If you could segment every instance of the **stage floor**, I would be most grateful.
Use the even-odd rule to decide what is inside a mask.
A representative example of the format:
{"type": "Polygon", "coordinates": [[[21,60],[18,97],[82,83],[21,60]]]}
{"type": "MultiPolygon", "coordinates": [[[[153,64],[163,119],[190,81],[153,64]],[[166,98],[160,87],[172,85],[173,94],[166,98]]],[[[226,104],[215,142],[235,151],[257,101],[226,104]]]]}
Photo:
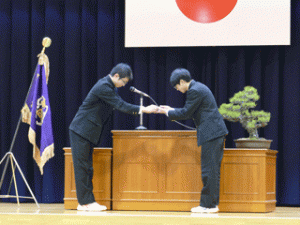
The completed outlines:
{"type": "Polygon", "coordinates": [[[290,207],[277,207],[275,211],[270,213],[228,213],[206,214],[202,214],[186,212],[138,211],[115,211],[93,212],[79,212],[75,210],[65,210],[63,204],[41,204],[39,209],[35,203],[21,203],[19,207],[16,203],[0,203],[0,224],[9,225],[25,225],[40,224],[47,225],[60,224],[67,225],[71,224],[78,225],[94,224],[125,225],[137,225],[162,224],[166,225],[170,224],[183,225],[203,225],[207,224],[212,225],[216,224],[221,225],[259,225],[280,225],[284,224],[293,225],[300,225],[300,208],[290,207]]]}

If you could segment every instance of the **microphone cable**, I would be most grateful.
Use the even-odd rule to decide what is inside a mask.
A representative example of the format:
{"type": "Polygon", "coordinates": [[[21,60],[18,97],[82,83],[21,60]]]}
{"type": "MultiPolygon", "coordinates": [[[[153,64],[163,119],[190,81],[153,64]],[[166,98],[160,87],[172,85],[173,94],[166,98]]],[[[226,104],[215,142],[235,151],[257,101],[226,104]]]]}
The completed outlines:
{"type": "Polygon", "coordinates": [[[184,127],[192,130],[196,130],[196,128],[191,127],[187,125],[181,123],[175,120],[172,120],[175,122],[180,125],[184,127]]]}

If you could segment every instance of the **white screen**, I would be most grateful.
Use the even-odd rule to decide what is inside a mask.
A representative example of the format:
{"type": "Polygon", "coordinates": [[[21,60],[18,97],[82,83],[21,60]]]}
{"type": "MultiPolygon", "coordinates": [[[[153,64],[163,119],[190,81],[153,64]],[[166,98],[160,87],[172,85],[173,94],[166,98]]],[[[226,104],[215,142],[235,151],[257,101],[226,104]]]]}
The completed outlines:
{"type": "Polygon", "coordinates": [[[125,47],[153,47],[176,46],[229,46],[252,45],[290,45],[290,35],[291,5],[290,0],[238,0],[232,11],[224,18],[215,22],[209,23],[196,22],[185,16],[179,8],[175,0],[125,0],[125,47]]]}

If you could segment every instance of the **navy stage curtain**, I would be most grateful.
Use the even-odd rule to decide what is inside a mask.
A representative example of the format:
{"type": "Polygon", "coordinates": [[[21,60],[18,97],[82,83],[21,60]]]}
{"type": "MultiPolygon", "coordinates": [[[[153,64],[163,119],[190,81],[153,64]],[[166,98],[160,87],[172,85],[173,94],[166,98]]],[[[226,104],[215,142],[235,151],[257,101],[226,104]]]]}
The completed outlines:
{"type": "MultiPolygon", "coordinates": [[[[167,104],[174,107],[181,107],[184,103],[184,96],[169,85],[169,77],[172,70],[178,67],[185,67],[190,71],[194,79],[202,82],[212,89],[219,105],[226,102],[246,85],[251,85],[257,88],[261,97],[256,108],[271,112],[271,121],[267,127],[259,130],[260,136],[273,140],[271,148],[279,151],[277,158],[277,205],[300,205],[300,128],[299,124],[300,104],[299,76],[300,72],[300,31],[300,1],[292,1],[291,46],[249,46],[215,47],[139,48],[124,48],[124,0],[48,0],[42,1],[20,0],[0,0],[0,121],[0,158],[9,150],[20,114],[37,62],[37,56],[42,50],[41,40],[46,36],[52,38],[52,45],[45,50],[50,60],[50,76],[48,85],[55,143],[55,157],[45,164],[43,177],[32,158],[32,147],[28,140],[28,125],[23,123],[20,125],[13,152],[39,202],[44,203],[63,202],[64,186],[64,154],[63,147],[69,146],[68,127],[78,108],[92,86],[98,79],[107,75],[113,66],[120,62],[130,63],[134,72],[134,80],[124,88],[119,89],[120,95],[129,102],[139,104],[139,96],[129,91],[129,87],[133,86],[151,95],[158,104],[167,104]]],[[[112,147],[111,129],[133,129],[139,125],[139,118],[117,112],[107,125],[100,146],[112,147]]],[[[152,130],[179,130],[184,128],[167,120],[164,115],[144,115],[144,126],[152,130]]],[[[239,123],[226,123],[229,130],[225,147],[234,147],[233,140],[247,135],[239,123]]],[[[30,195],[19,175],[18,178],[19,195],[30,195]]],[[[10,182],[9,177],[4,183],[0,193],[4,194],[10,182]]],[[[151,103],[149,99],[144,99],[144,106],[151,103]]],[[[184,121],[186,125],[193,126],[192,121],[184,121]]]]}

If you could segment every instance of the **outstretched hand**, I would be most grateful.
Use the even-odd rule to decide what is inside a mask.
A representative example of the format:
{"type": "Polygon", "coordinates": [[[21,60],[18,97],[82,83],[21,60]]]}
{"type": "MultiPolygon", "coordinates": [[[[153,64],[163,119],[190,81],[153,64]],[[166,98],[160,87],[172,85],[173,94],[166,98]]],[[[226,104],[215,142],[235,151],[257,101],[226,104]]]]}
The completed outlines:
{"type": "Polygon", "coordinates": [[[159,107],[155,105],[151,104],[153,105],[146,106],[148,107],[143,107],[142,112],[145,113],[149,113],[147,114],[153,113],[157,113],[159,111],[159,107]]]}
{"type": "Polygon", "coordinates": [[[159,111],[158,109],[157,113],[168,115],[169,110],[175,110],[171,107],[166,105],[162,105],[160,106],[159,107],[159,111]]]}
{"type": "Polygon", "coordinates": [[[161,105],[159,106],[161,109],[168,110],[173,110],[173,108],[167,105],[161,105]]]}
{"type": "Polygon", "coordinates": [[[148,107],[143,107],[142,109],[142,113],[146,113],[148,114],[152,113],[159,114],[164,114],[168,115],[169,110],[173,110],[175,109],[169,106],[164,105],[158,106],[151,104],[153,105],[146,106],[148,107]]]}

